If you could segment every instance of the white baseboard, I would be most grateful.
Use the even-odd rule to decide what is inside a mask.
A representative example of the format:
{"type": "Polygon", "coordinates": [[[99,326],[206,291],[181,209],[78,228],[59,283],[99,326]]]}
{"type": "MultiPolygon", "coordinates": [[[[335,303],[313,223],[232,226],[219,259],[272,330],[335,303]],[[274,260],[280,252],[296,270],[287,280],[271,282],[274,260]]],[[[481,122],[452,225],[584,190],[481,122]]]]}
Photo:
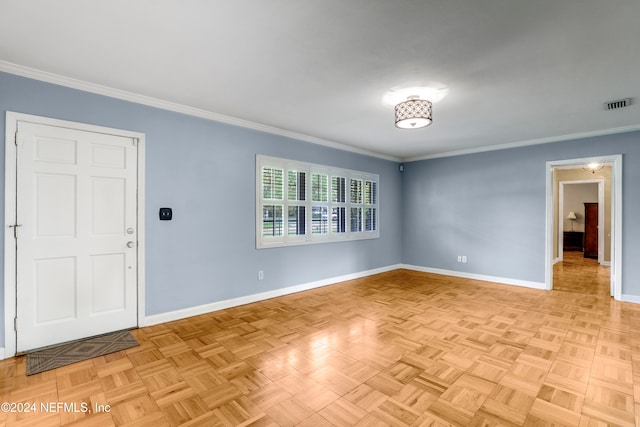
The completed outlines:
{"type": "Polygon", "coordinates": [[[558,264],[556,263],[561,262],[564,260],[560,257],[556,257],[558,258],[553,259],[552,264],[553,265],[558,264]]]}
{"type": "Polygon", "coordinates": [[[403,264],[401,268],[417,271],[443,275],[470,279],[504,284],[543,290],[547,290],[545,283],[541,282],[535,282],[516,279],[492,276],[449,270],[403,264]]]}
{"type": "Polygon", "coordinates": [[[146,316],[144,320],[144,324],[139,326],[149,326],[182,319],[203,314],[251,303],[321,287],[373,275],[402,268],[400,264],[349,274],[293,286],[231,299],[164,313],[154,315],[146,316]]]}
{"type": "Polygon", "coordinates": [[[603,261],[601,264],[602,266],[611,267],[611,261],[603,261]]]}
{"type": "Polygon", "coordinates": [[[640,296],[633,295],[627,294],[622,294],[621,296],[621,300],[624,302],[628,302],[633,303],[640,304],[640,296]]]}

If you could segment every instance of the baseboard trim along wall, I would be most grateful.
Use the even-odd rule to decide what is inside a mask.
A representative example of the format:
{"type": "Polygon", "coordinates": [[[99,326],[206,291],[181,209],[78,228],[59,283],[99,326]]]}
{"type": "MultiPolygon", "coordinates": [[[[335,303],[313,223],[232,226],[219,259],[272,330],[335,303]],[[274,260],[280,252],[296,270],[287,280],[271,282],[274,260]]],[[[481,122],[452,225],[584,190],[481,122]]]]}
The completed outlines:
{"type": "Polygon", "coordinates": [[[627,294],[622,294],[621,297],[621,301],[633,303],[640,304],[640,296],[633,295],[627,294]]]}
{"type": "Polygon", "coordinates": [[[266,292],[250,295],[193,307],[160,314],[146,316],[143,326],[150,326],[162,323],[169,322],[238,306],[304,291],[377,274],[399,269],[405,269],[450,276],[498,283],[544,290],[546,285],[543,283],[469,273],[402,264],[398,264],[385,267],[330,278],[266,292]]]}
{"type": "Polygon", "coordinates": [[[492,282],[510,285],[543,290],[547,289],[545,283],[541,282],[537,282],[508,278],[484,275],[477,274],[457,271],[440,269],[420,266],[402,264],[400,268],[422,272],[430,273],[469,279],[492,282]]]}
{"type": "Polygon", "coordinates": [[[330,278],[266,292],[250,295],[179,310],[155,315],[146,316],[143,326],[149,326],[182,319],[238,306],[261,301],[321,287],[369,276],[402,268],[399,264],[388,266],[345,275],[330,278]]]}

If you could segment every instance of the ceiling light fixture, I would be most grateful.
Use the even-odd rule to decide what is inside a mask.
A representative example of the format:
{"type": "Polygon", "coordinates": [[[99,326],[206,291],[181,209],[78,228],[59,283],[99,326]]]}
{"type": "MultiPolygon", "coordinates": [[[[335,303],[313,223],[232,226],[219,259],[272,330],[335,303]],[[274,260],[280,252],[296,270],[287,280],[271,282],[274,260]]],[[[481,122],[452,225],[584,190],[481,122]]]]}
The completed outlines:
{"type": "Polygon", "coordinates": [[[604,167],[603,163],[592,162],[583,166],[583,169],[588,172],[590,172],[594,174],[598,171],[599,171],[604,167]]]}
{"type": "Polygon", "coordinates": [[[432,103],[429,101],[421,99],[415,95],[413,95],[408,97],[406,101],[400,103],[395,106],[395,126],[402,129],[416,129],[428,126],[432,123],[432,103]]]}

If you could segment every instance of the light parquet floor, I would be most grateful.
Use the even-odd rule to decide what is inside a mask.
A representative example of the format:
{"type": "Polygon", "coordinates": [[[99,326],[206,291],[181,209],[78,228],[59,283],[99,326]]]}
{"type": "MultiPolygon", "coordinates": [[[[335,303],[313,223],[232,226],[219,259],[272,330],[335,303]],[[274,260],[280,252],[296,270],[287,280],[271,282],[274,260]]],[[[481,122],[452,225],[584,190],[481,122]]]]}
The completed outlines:
{"type": "Polygon", "coordinates": [[[61,425],[122,426],[296,426],[517,426],[562,425],[573,426],[640,425],[640,305],[613,301],[608,295],[608,269],[596,265],[579,268],[571,264],[585,261],[567,256],[564,263],[555,267],[555,291],[542,291],[401,270],[133,331],[141,346],[27,378],[24,357],[0,361],[0,402],[49,402],[110,405],[109,412],[87,413],[64,410],[29,413],[0,413],[0,426],[57,426],[61,425]]]}

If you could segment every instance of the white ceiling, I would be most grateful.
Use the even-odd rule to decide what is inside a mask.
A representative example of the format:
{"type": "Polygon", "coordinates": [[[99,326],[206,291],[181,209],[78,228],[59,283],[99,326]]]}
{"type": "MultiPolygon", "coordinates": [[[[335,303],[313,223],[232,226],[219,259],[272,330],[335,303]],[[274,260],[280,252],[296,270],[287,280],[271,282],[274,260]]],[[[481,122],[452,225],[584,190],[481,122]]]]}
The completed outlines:
{"type": "Polygon", "coordinates": [[[570,135],[597,134],[640,128],[640,0],[257,0],[111,0],[107,1],[67,0],[0,0],[0,71],[33,70],[149,97],[212,113],[283,130],[307,140],[340,144],[398,159],[428,158],[454,152],[481,151],[489,147],[519,145],[563,139],[570,135]],[[434,106],[434,124],[421,130],[401,130],[394,127],[393,107],[381,103],[386,90],[415,84],[436,84],[448,87],[449,95],[434,106]],[[605,112],[603,102],[628,97],[635,98],[632,107],[605,112]]]}

